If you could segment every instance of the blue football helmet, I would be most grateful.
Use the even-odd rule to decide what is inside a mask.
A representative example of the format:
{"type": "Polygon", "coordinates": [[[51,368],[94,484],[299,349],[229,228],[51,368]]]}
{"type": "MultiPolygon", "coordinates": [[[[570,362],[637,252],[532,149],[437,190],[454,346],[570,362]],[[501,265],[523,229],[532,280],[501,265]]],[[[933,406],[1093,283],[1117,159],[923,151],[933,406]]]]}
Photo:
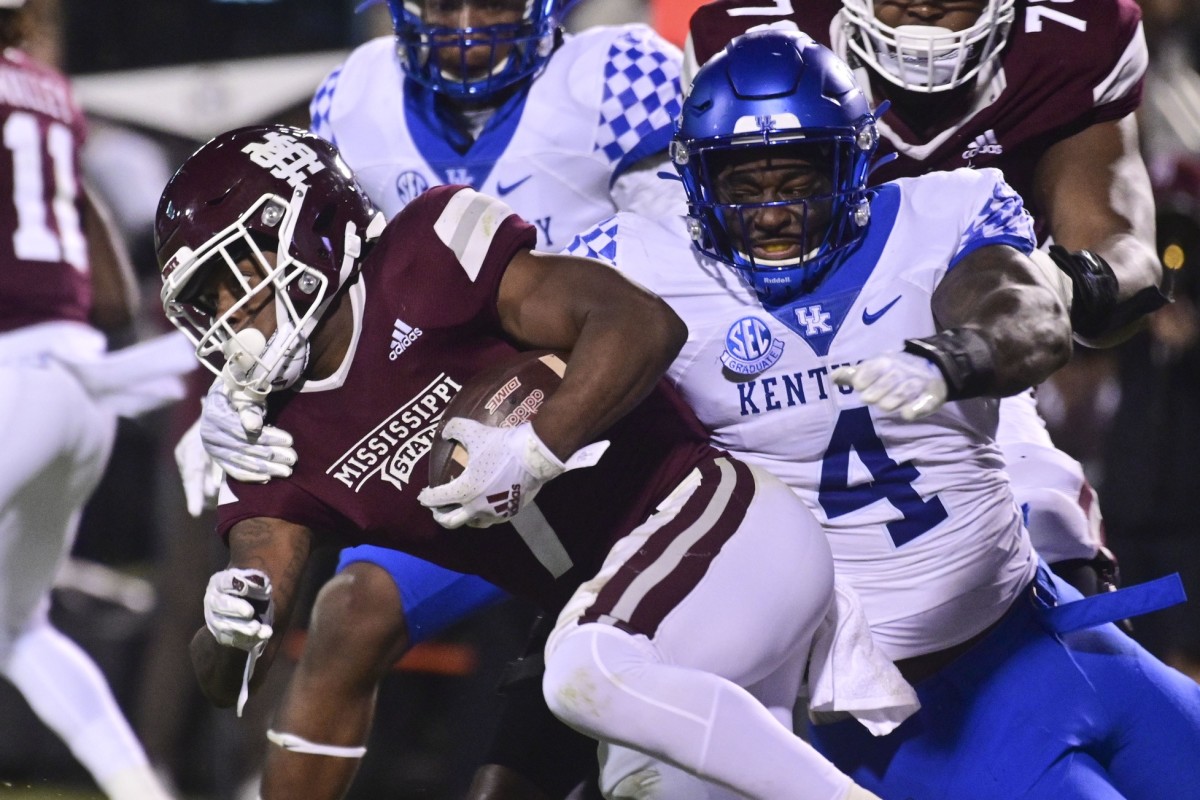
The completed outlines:
{"type": "MultiPolygon", "coordinates": [[[[459,100],[486,100],[511,87],[534,78],[544,69],[556,45],[561,20],[572,0],[525,0],[522,18],[517,23],[472,27],[442,27],[426,23],[422,12],[426,3],[446,0],[388,0],[396,35],[401,64],[409,77],[432,90],[459,100]],[[487,69],[473,71],[467,68],[467,48],[487,48],[490,53],[487,69]],[[443,69],[443,55],[450,62],[460,64],[456,75],[443,69]]],[[[467,5],[484,0],[460,0],[467,5]]]]}
{"type": "Polygon", "coordinates": [[[766,30],[740,35],[698,72],[684,106],[671,147],[671,156],[684,184],[689,204],[689,227],[698,249],[735,269],[767,305],[780,305],[814,289],[843,256],[863,238],[869,217],[869,198],[865,184],[878,141],[874,116],[849,67],[828,49],[814,42],[808,35],[794,31],[766,30]],[[798,198],[758,199],[754,202],[722,202],[717,192],[717,174],[733,160],[783,155],[797,153],[820,168],[830,179],[829,193],[798,198]],[[754,215],[784,207],[801,218],[801,256],[782,261],[755,257],[751,239],[754,215]],[[810,215],[827,228],[824,232],[808,230],[810,215]],[[808,212],[828,205],[828,214],[808,212]]]}

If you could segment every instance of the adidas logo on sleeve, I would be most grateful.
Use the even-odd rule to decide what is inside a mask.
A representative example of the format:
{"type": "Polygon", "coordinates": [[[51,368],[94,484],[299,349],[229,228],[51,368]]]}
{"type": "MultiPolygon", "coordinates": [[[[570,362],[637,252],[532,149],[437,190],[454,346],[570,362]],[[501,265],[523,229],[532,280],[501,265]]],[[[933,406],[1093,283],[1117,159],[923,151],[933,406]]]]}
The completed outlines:
{"type": "Polygon", "coordinates": [[[994,130],[988,129],[985,133],[978,135],[969,147],[963,152],[962,157],[965,160],[969,160],[980,154],[999,155],[1003,153],[1003,147],[999,143],[996,137],[994,130]]]}

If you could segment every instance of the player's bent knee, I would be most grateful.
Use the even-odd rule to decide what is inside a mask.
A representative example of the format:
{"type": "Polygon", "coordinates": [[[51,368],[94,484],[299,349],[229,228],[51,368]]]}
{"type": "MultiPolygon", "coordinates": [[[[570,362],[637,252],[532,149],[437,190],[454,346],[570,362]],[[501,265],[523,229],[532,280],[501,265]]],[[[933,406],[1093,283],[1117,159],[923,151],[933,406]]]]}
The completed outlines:
{"type": "Polygon", "coordinates": [[[631,698],[623,679],[632,675],[648,663],[658,661],[650,647],[630,635],[609,626],[591,623],[579,626],[556,642],[553,650],[547,652],[545,672],[542,685],[544,697],[551,712],[564,723],[593,737],[603,738],[615,720],[628,727],[630,721],[622,711],[623,704],[631,698]]]}
{"type": "Polygon", "coordinates": [[[408,642],[403,609],[397,589],[388,573],[372,565],[355,564],[330,579],[320,591],[313,608],[305,657],[315,667],[329,660],[344,670],[348,659],[358,660],[384,671],[408,649],[408,642]]]}

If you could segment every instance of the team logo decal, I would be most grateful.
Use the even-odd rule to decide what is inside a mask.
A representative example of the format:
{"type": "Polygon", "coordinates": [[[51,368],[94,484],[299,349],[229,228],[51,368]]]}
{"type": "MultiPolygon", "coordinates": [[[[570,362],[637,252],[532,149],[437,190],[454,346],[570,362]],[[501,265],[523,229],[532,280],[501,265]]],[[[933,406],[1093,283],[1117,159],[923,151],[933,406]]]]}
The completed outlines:
{"type": "Polygon", "coordinates": [[[270,171],[273,176],[287,181],[294,189],[307,185],[307,178],[323,170],[325,166],[319,160],[317,153],[304,143],[289,135],[278,132],[270,132],[265,135],[264,141],[247,144],[241,151],[248,154],[254,163],[270,171]]]}
{"type": "Polygon", "coordinates": [[[795,313],[797,324],[804,327],[803,335],[807,338],[831,333],[833,329],[830,323],[831,313],[824,311],[821,303],[809,306],[796,308],[795,313]]]}
{"type": "Polygon", "coordinates": [[[398,196],[402,204],[406,205],[429,188],[429,181],[419,172],[410,170],[402,173],[397,177],[395,184],[398,196]]]}
{"type": "Polygon", "coordinates": [[[424,333],[420,328],[414,328],[397,318],[394,323],[391,340],[389,359],[393,361],[397,360],[401,354],[424,333]]]}
{"type": "Polygon", "coordinates": [[[751,375],[759,374],[774,365],[782,356],[784,344],[781,340],[774,338],[768,326],[758,318],[750,316],[740,319],[731,326],[725,337],[725,350],[720,357],[722,364],[731,371],[738,374],[751,375]]]}

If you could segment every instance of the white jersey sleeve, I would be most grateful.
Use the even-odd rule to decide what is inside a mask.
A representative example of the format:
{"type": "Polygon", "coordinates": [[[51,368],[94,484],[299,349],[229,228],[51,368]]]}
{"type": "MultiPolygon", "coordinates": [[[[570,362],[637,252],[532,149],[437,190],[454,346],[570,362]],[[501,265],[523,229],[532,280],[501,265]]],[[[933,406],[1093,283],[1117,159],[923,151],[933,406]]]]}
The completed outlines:
{"type": "Polygon", "coordinates": [[[338,65],[321,82],[309,104],[310,124],[310,130],[336,146],[337,142],[330,121],[329,116],[332,99],[344,65],[338,65]]]}

